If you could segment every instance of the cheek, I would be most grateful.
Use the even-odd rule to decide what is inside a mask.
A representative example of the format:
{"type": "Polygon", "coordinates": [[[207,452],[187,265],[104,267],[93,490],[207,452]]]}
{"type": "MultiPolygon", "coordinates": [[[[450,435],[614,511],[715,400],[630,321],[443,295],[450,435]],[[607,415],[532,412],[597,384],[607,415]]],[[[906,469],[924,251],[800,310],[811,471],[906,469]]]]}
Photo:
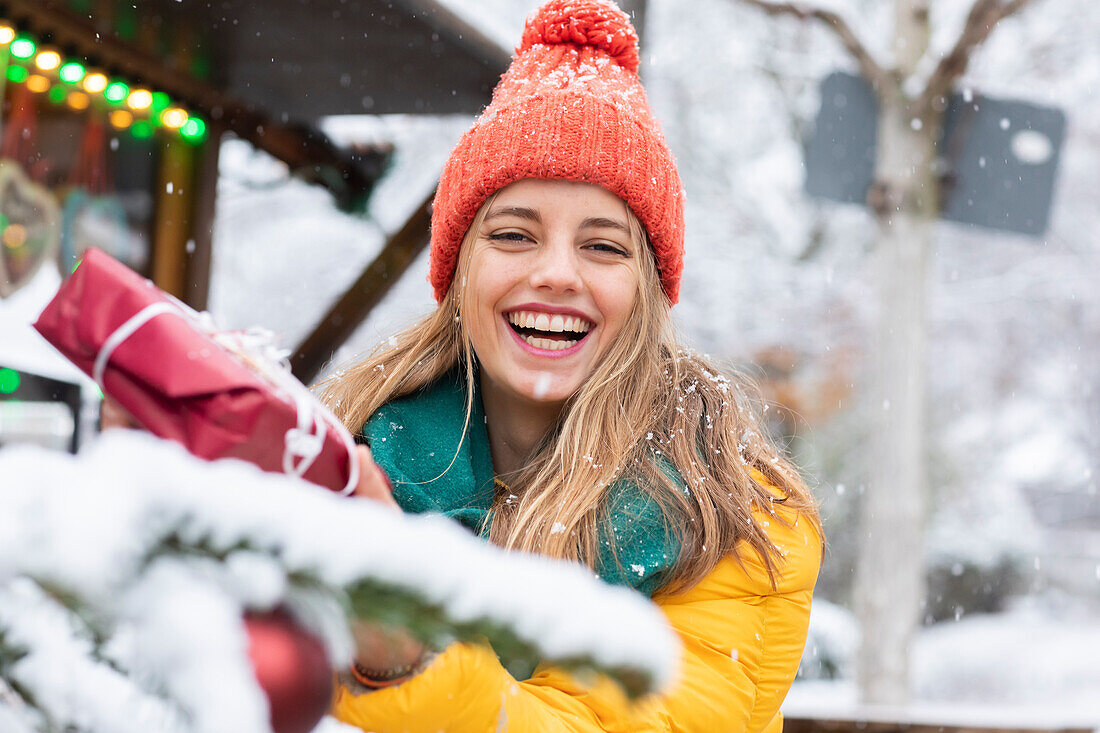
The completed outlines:
{"type": "Polygon", "coordinates": [[[491,333],[495,325],[495,312],[496,306],[509,289],[506,273],[493,259],[488,253],[474,253],[468,271],[463,299],[464,312],[471,338],[479,340],[491,333]]]}
{"type": "Polygon", "coordinates": [[[631,314],[638,291],[637,277],[631,270],[622,277],[606,279],[599,287],[597,305],[605,319],[605,323],[610,336],[618,332],[631,314]]]}

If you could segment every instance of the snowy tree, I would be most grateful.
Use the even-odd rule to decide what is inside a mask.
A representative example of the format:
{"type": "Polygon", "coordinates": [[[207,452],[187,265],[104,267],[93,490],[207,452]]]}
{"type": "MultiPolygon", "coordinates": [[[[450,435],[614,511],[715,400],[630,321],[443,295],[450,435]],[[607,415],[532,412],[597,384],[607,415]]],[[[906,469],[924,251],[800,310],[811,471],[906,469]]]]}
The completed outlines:
{"type": "MultiPolygon", "coordinates": [[[[633,696],[664,687],[670,681],[679,643],[657,608],[628,589],[608,587],[577,565],[497,551],[443,517],[410,517],[365,500],[343,498],[310,484],[262,471],[238,460],[200,461],[175,444],[132,431],[114,431],[75,459],[36,448],[11,446],[0,451],[0,728],[6,731],[69,730],[92,733],[154,730],[185,733],[267,732],[269,708],[254,671],[256,635],[246,636],[245,611],[285,613],[323,639],[331,664],[312,669],[327,684],[331,669],[347,667],[353,654],[347,621],[354,618],[400,625],[439,649],[454,640],[488,639],[506,667],[529,670],[539,661],[556,662],[581,674],[607,673],[633,696]]],[[[330,700],[322,685],[319,702],[322,713],[330,700]]]]}
{"type": "Polygon", "coordinates": [[[878,703],[902,703],[908,696],[908,649],[919,622],[923,577],[922,547],[926,496],[925,435],[926,292],[934,226],[942,203],[937,143],[942,133],[948,94],[968,65],[971,56],[1001,20],[1019,11],[1029,0],[975,0],[955,45],[927,72],[932,33],[929,0],[896,0],[892,68],[882,66],[839,14],[831,10],[765,0],[742,0],[769,13],[819,21],[835,32],[874,90],[878,108],[877,159],[867,202],[880,228],[876,247],[879,308],[872,395],[873,403],[881,406],[875,422],[869,485],[863,504],[857,592],[863,635],[858,667],[865,700],[878,703]]]}

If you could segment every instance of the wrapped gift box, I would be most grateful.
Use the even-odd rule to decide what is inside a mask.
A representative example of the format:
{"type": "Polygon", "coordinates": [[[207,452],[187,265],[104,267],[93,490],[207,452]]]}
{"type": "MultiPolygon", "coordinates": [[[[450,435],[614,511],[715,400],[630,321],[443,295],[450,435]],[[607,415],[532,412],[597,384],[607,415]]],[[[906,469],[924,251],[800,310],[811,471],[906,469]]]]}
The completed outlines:
{"type": "Polygon", "coordinates": [[[336,491],[351,493],[359,477],[353,439],[337,418],[292,376],[265,331],[219,332],[208,314],[195,312],[100,250],[90,249],[36,322],[34,327],[54,346],[98,383],[101,389],[155,435],[181,443],[194,455],[208,459],[233,457],[252,462],[264,470],[291,474],[336,491]]]}

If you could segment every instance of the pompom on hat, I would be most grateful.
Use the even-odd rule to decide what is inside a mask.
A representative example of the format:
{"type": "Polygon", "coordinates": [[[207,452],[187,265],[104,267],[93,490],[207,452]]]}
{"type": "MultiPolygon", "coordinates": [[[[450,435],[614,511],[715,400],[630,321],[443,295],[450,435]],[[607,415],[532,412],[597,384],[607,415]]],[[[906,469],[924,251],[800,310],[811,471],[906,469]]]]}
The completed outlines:
{"type": "Polygon", "coordinates": [[[551,0],[530,17],[511,65],[496,88],[491,102],[471,129],[464,134],[446,163],[433,204],[429,279],[437,300],[442,300],[453,279],[462,240],[480,207],[491,194],[512,183],[527,178],[571,180],[599,185],[623,199],[645,227],[654,252],[662,286],[671,303],[677,303],[683,264],[683,188],[672,156],[657,125],[637,75],[639,63],[638,36],[625,13],[608,0],[551,0]]]}

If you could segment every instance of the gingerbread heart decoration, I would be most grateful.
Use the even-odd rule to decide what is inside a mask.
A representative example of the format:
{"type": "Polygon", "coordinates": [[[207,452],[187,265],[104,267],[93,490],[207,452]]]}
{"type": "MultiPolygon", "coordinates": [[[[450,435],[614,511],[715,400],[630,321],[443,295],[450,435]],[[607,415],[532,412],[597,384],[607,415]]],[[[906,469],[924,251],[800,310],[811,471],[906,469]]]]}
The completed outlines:
{"type": "Polygon", "coordinates": [[[55,259],[61,238],[61,212],[58,202],[48,189],[31,181],[20,166],[10,159],[0,160],[0,297],[7,297],[29,282],[44,263],[55,259]]]}

